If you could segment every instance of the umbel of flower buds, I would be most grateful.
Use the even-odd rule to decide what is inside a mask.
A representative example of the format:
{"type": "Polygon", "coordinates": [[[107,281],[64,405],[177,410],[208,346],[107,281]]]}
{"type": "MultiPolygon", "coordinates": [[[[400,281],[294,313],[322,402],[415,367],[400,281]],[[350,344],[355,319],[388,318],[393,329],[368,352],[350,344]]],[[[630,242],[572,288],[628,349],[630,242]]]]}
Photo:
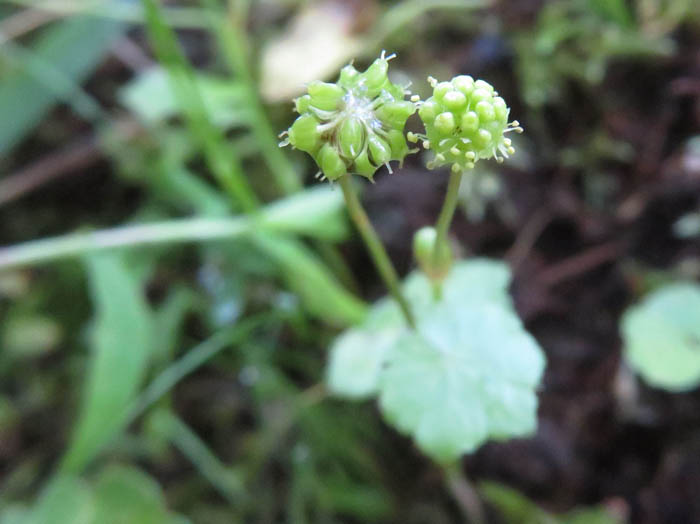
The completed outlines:
{"type": "MultiPolygon", "coordinates": [[[[489,83],[482,80],[475,80],[470,76],[462,75],[454,78],[449,82],[439,82],[433,78],[429,78],[434,94],[420,105],[418,113],[426,128],[426,136],[420,136],[425,148],[434,151],[434,156],[427,166],[431,169],[445,165],[451,165],[453,171],[457,172],[472,168],[479,159],[495,158],[499,162],[514,152],[511,141],[506,135],[510,131],[523,132],[517,121],[508,124],[509,109],[504,101],[489,83]]],[[[420,137],[409,132],[409,140],[416,141],[420,137]]]]}
{"type": "Polygon", "coordinates": [[[383,52],[381,57],[375,60],[367,70],[361,73],[351,65],[344,66],[336,83],[313,82],[308,85],[308,93],[295,100],[296,110],[300,115],[286,133],[288,138],[280,145],[290,144],[294,147],[310,154],[318,165],[323,176],[332,181],[346,174],[358,174],[371,179],[378,168],[393,160],[402,161],[410,151],[403,132],[406,121],[416,110],[415,104],[404,99],[406,92],[404,88],[393,83],[387,78],[388,62],[393,56],[385,57],[383,52]]]}

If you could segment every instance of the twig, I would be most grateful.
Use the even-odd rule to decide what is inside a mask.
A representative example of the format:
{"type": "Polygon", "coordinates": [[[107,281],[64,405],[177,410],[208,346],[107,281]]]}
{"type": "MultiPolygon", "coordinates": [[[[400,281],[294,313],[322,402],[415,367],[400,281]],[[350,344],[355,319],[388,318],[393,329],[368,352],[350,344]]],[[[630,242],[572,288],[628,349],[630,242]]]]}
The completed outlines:
{"type": "MultiPolygon", "coordinates": [[[[50,154],[0,180],[0,207],[23,196],[60,177],[80,169],[86,168],[104,155],[100,149],[98,136],[92,135],[78,140],[61,150],[50,154]]],[[[134,121],[125,121],[117,121],[112,127],[117,132],[120,139],[127,140],[140,132],[142,128],[134,121]]]]}
{"type": "Polygon", "coordinates": [[[525,260],[538,238],[553,218],[549,209],[545,207],[537,210],[527,221],[524,226],[520,231],[513,244],[504,257],[508,260],[513,271],[525,260]]]}
{"type": "Polygon", "coordinates": [[[618,241],[614,241],[594,247],[562,261],[547,268],[540,273],[537,278],[544,284],[551,287],[565,281],[592,270],[601,265],[617,258],[624,250],[624,244],[618,241]]]}

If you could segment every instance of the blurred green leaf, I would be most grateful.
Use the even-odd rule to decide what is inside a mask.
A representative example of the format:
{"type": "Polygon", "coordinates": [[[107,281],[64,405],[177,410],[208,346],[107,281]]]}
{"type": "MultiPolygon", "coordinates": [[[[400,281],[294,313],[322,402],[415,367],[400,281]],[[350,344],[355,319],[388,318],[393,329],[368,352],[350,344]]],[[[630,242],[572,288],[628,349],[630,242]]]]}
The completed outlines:
{"type": "Polygon", "coordinates": [[[280,266],[288,286],[299,295],[309,312],[333,323],[340,323],[341,325],[356,324],[364,319],[366,312],[364,303],[342,287],[336,278],[311,250],[300,241],[271,234],[255,235],[254,242],[265,254],[273,258],[280,266]]]}
{"type": "Polygon", "coordinates": [[[95,513],[94,524],[162,524],[171,523],[173,518],[166,509],[164,497],[160,487],[153,479],[144,473],[132,467],[118,466],[112,466],[102,472],[95,486],[95,513]]]}
{"type": "MultiPolygon", "coordinates": [[[[171,89],[167,71],[160,67],[155,67],[140,74],[122,89],[118,95],[123,104],[147,123],[154,124],[181,113],[181,106],[171,89]]],[[[204,105],[216,125],[224,128],[245,124],[250,118],[247,108],[246,93],[242,86],[225,78],[220,78],[212,75],[194,74],[193,78],[197,85],[204,105]]]]}
{"type": "Polygon", "coordinates": [[[0,512],[0,524],[28,524],[30,510],[21,505],[15,504],[3,508],[0,512]]]}
{"type": "Polygon", "coordinates": [[[276,232],[288,232],[298,234],[305,234],[322,239],[339,241],[347,238],[349,231],[347,218],[342,193],[327,185],[320,185],[289,196],[267,205],[264,212],[261,216],[261,224],[273,226],[276,232]]]}
{"type": "Polygon", "coordinates": [[[154,360],[165,361],[170,359],[176,348],[183,321],[192,308],[195,302],[195,295],[189,288],[183,287],[176,287],[169,294],[163,303],[154,313],[154,332],[158,334],[157,344],[154,344],[153,353],[154,360]]]}
{"type": "Polygon", "coordinates": [[[554,515],[547,512],[541,508],[534,502],[519,492],[503,484],[487,481],[479,484],[479,490],[484,498],[497,509],[506,523],[529,524],[619,524],[620,521],[602,507],[577,508],[565,514],[554,515]]]}
{"type": "Polygon", "coordinates": [[[88,486],[80,479],[70,476],[61,476],[50,482],[39,498],[25,523],[26,524],[92,524],[95,512],[94,503],[88,486]]]}
{"type": "MultiPolygon", "coordinates": [[[[72,82],[79,84],[89,75],[100,62],[108,49],[125,28],[122,23],[111,20],[77,16],[58,23],[46,30],[32,48],[32,52],[43,62],[49,64],[72,82]]],[[[0,128],[0,154],[5,153],[37,125],[48,111],[61,97],[54,86],[49,86],[30,71],[28,67],[10,72],[0,83],[0,112],[3,116],[3,124],[0,128]]]]}
{"type": "Polygon", "coordinates": [[[669,284],[651,293],[639,304],[628,309],[623,316],[621,326],[626,359],[634,370],[638,372],[649,384],[675,392],[680,392],[696,388],[700,383],[700,285],[694,282],[669,284]]]}
{"type": "Polygon", "coordinates": [[[606,19],[615,23],[623,27],[631,27],[633,24],[633,16],[625,0],[589,0],[589,4],[592,10],[596,12],[606,19]]]}
{"type": "Polygon", "coordinates": [[[418,321],[417,331],[406,328],[394,302],[382,301],[372,308],[367,323],[342,335],[333,346],[329,371],[329,386],[332,391],[346,396],[378,392],[380,406],[386,419],[401,431],[412,435],[421,449],[439,463],[450,463],[463,454],[474,450],[489,438],[499,439],[531,434],[536,426],[537,398],[535,392],[545,365],[544,356],[535,340],[524,329],[506,292],[511,276],[503,263],[483,259],[457,263],[445,281],[443,299],[435,301],[431,284],[421,272],[411,275],[404,285],[404,290],[418,321]],[[362,361],[367,361],[373,380],[357,378],[358,372],[364,372],[362,361]]]}
{"type": "Polygon", "coordinates": [[[122,427],[126,413],[126,408],[136,393],[145,373],[152,350],[152,315],[143,296],[141,286],[127,267],[123,257],[113,252],[90,256],[86,261],[96,314],[92,345],[93,352],[87,378],[82,412],[69,449],[64,458],[62,466],[65,471],[80,471],[95,455],[122,427]]]}

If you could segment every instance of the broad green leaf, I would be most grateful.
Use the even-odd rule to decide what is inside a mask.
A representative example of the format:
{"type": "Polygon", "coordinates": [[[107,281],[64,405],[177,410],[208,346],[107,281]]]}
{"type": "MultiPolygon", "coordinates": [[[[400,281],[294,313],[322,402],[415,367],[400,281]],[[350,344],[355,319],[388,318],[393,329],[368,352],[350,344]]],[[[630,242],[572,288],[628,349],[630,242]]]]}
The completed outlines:
{"type": "Polygon", "coordinates": [[[95,511],[93,499],[88,487],[85,483],[75,476],[58,477],[49,483],[42,493],[28,517],[23,523],[27,524],[92,524],[95,511]]]}
{"type": "Polygon", "coordinates": [[[679,392],[696,388],[700,383],[700,285],[696,283],[677,283],[667,285],[651,293],[639,304],[628,309],[623,316],[621,326],[626,358],[632,368],[636,371],[651,385],[673,391],[679,392]]]}
{"type": "Polygon", "coordinates": [[[405,327],[394,303],[384,300],[374,306],[364,324],[341,335],[332,348],[328,373],[329,388],[336,394],[356,398],[376,394],[385,418],[402,432],[412,435],[421,449],[440,463],[448,463],[475,449],[490,438],[505,438],[530,434],[536,427],[537,398],[535,392],[544,368],[544,357],[537,343],[524,329],[511,304],[507,289],[510,278],[507,268],[501,263],[485,260],[458,263],[445,281],[442,301],[434,300],[431,284],[421,273],[412,274],[405,282],[404,291],[418,320],[418,330],[412,331],[405,327]]]}
{"type": "MultiPolygon", "coordinates": [[[[171,89],[168,74],[162,67],[154,67],[142,73],[121,90],[119,95],[122,103],[145,122],[151,124],[157,123],[179,114],[181,110],[180,104],[171,89]]],[[[245,89],[229,80],[210,75],[197,74],[194,78],[208,113],[212,115],[213,121],[216,125],[225,128],[244,124],[250,119],[246,108],[245,89]]]]}
{"type": "Polygon", "coordinates": [[[126,414],[126,408],[136,393],[144,376],[152,348],[152,324],[151,313],[144,299],[140,283],[133,277],[121,255],[114,253],[105,253],[88,257],[87,265],[96,315],[92,344],[92,356],[87,378],[83,409],[70,447],[63,461],[63,468],[68,471],[80,471],[121,428],[126,414]]]}
{"type": "Polygon", "coordinates": [[[336,394],[349,398],[362,399],[376,394],[383,366],[387,358],[387,353],[404,331],[400,311],[389,302],[384,300],[372,308],[371,313],[361,328],[348,330],[341,334],[334,343],[327,370],[327,380],[336,394]]]}
{"type": "MultiPolygon", "coordinates": [[[[77,16],[56,24],[45,32],[31,49],[38,59],[60,72],[65,79],[80,84],[100,62],[105,53],[113,42],[125,28],[125,24],[112,20],[77,16]]],[[[55,86],[49,85],[26,68],[9,73],[0,81],[0,112],[3,116],[3,124],[0,128],[0,155],[11,148],[38,124],[49,109],[63,96],[68,97],[70,93],[58,93],[55,86]]]]}
{"type": "MultiPolygon", "coordinates": [[[[330,355],[327,380],[335,394],[351,398],[365,398],[376,393],[381,370],[386,360],[388,351],[403,333],[405,325],[401,314],[389,298],[380,301],[373,308],[361,328],[347,331],[337,338],[330,355]]],[[[483,302],[496,302],[507,306],[510,302],[507,290],[510,280],[509,269],[503,264],[488,260],[475,259],[467,264],[458,264],[452,270],[450,277],[451,286],[446,286],[443,292],[445,300],[450,303],[483,302]],[[470,293],[462,293],[467,288],[470,293]]],[[[433,287],[427,280],[421,277],[413,276],[404,289],[417,317],[423,316],[425,306],[430,308],[433,303],[433,287]]]]}
{"type": "Polygon", "coordinates": [[[95,486],[95,500],[96,512],[94,523],[105,524],[164,524],[173,522],[173,516],[167,511],[163,494],[159,485],[150,477],[144,473],[134,468],[121,466],[112,466],[102,473],[95,486]]]}

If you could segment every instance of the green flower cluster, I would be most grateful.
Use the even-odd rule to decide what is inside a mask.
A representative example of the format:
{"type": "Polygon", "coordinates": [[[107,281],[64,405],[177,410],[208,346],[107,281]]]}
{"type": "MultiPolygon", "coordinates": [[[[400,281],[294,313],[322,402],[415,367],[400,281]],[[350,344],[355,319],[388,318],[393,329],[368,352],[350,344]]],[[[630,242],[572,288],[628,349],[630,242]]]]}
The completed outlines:
{"type": "Polygon", "coordinates": [[[364,73],[360,73],[352,65],[344,66],[336,83],[313,82],[308,85],[308,93],[295,100],[297,111],[300,115],[287,132],[287,138],[281,145],[290,144],[294,147],[310,154],[315,160],[324,176],[332,181],[346,174],[358,174],[371,179],[378,168],[393,160],[402,161],[410,151],[403,132],[406,121],[416,110],[415,103],[403,99],[407,93],[404,88],[393,83],[387,78],[388,62],[393,56],[385,57],[383,52],[364,73]]]}
{"type": "Polygon", "coordinates": [[[439,82],[431,77],[429,81],[433,88],[433,95],[420,105],[418,113],[426,128],[426,136],[409,133],[409,140],[414,142],[421,138],[426,149],[431,149],[435,154],[433,160],[426,165],[431,169],[445,165],[451,165],[453,171],[457,172],[472,168],[479,159],[495,158],[499,162],[515,151],[509,138],[504,135],[510,131],[523,132],[517,121],[508,124],[509,109],[505,102],[488,82],[481,80],[474,80],[471,76],[463,75],[454,78],[449,82],[439,82]]]}

